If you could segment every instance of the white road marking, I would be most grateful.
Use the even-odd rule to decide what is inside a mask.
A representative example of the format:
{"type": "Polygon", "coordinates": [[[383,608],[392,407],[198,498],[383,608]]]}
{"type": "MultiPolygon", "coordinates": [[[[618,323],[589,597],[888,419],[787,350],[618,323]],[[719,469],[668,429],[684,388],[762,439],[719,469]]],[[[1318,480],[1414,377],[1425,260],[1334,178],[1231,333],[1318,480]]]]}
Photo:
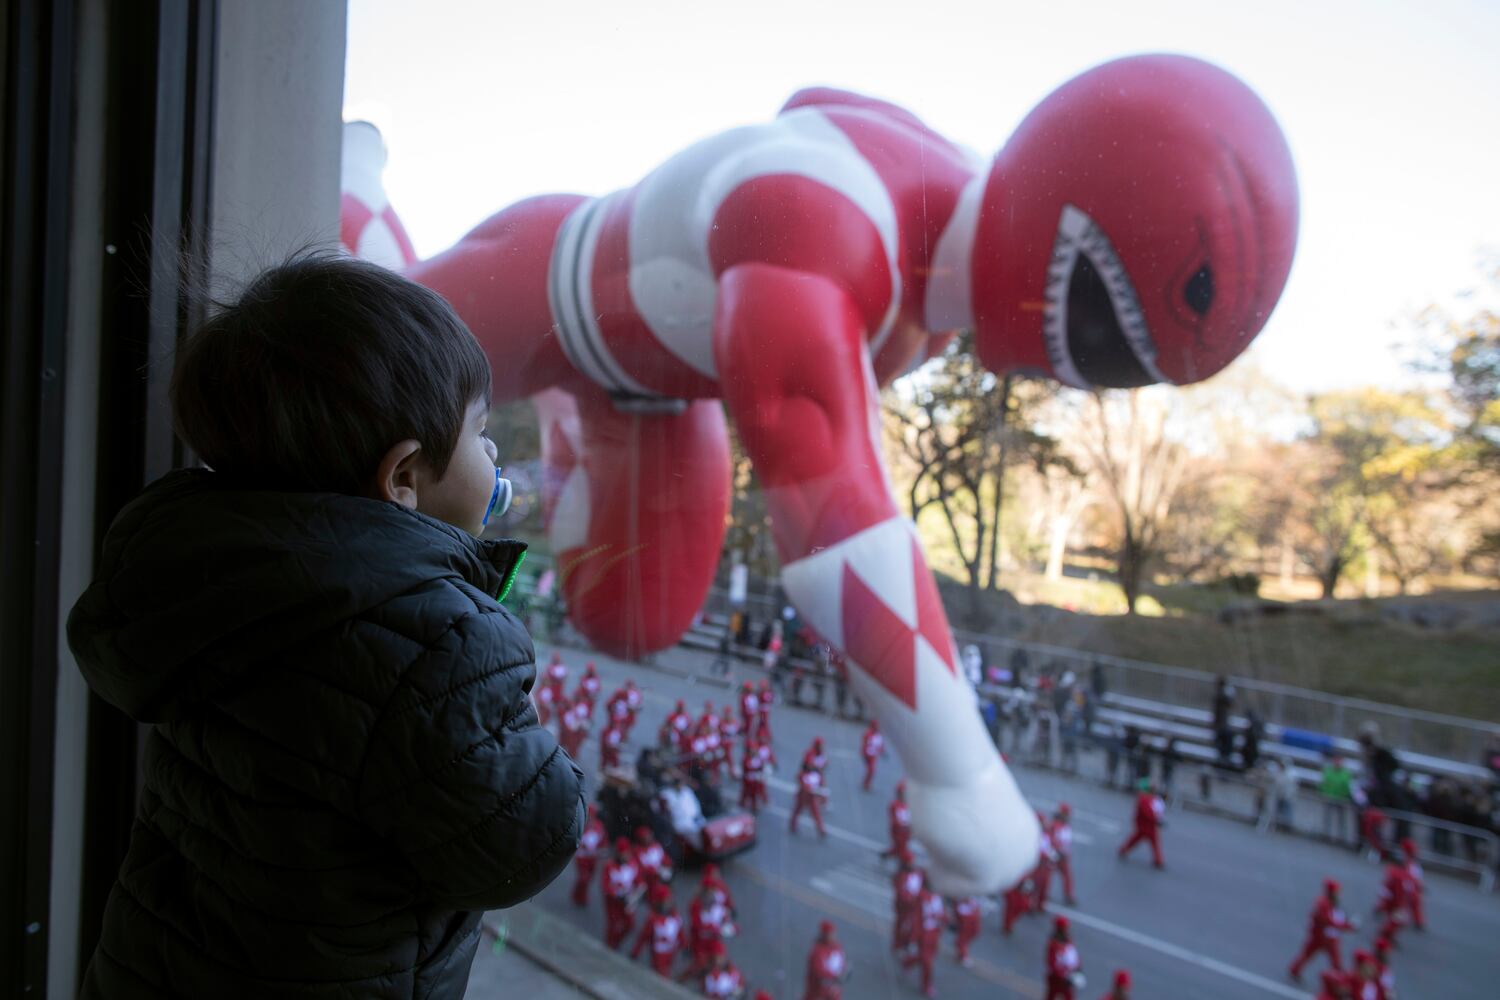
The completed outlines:
{"type": "MultiPolygon", "coordinates": [[[[828,835],[870,850],[878,851],[884,851],[887,845],[875,841],[862,835],[825,823],[825,829],[828,835]]],[[[790,818],[791,810],[780,806],[768,805],[763,811],[784,818],[790,818]]]]}
{"type": "MultiPolygon", "coordinates": [[[[1119,834],[1123,829],[1122,824],[1115,820],[1073,807],[1072,814],[1075,819],[1087,822],[1110,834],[1119,834]]],[[[1050,815],[1056,811],[1057,800],[1052,800],[1042,797],[1028,797],[1028,801],[1050,815]]],[[[1075,832],[1075,840],[1079,836],[1075,832]]]]}
{"type": "Polygon", "coordinates": [[[1290,1000],[1311,1000],[1310,995],[1278,981],[1247,971],[1210,957],[1068,907],[1053,904],[1048,907],[1051,912],[1065,916],[1075,923],[1109,934],[1136,945],[1148,948],[1219,974],[1242,983],[1290,1000]]]}

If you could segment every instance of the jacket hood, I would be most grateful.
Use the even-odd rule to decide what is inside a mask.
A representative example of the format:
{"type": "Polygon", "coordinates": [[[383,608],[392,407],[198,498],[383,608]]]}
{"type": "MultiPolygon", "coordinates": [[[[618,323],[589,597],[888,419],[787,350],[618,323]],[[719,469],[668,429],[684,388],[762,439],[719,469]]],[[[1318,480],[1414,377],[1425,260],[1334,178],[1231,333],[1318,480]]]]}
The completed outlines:
{"type": "Polygon", "coordinates": [[[508,540],[485,540],[394,503],[330,493],[290,493],[239,489],[212,471],[195,469],[172,472],[150,486],[119,514],[106,536],[95,580],[76,603],[68,619],[68,641],[90,686],[102,697],[142,723],[169,722],[261,663],[394,598],[438,579],[461,580],[500,601],[505,596],[523,559],[525,544],[508,540]]]}

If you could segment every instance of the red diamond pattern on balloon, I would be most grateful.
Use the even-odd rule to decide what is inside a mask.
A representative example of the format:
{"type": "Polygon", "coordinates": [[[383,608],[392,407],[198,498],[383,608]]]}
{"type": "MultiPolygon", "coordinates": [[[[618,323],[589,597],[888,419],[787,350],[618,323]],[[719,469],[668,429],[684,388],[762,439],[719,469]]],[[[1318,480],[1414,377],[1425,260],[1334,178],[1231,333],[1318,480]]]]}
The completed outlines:
{"type": "Polygon", "coordinates": [[[916,538],[912,542],[912,573],[915,590],[917,617],[917,630],[943,661],[953,675],[957,675],[949,626],[939,593],[916,538]]]}
{"type": "Polygon", "coordinates": [[[910,709],[915,709],[915,633],[844,563],[841,584],[842,633],[849,658],[910,709]]]}
{"type": "Polygon", "coordinates": [[[909,708],[916,709],[917,636],[924,638],[955,677],[956,669],[948,624],[940,596],[918,542],[913,538],[911,542],[909,571],[915,590],[916,630],[909,627],[845,562],[841,582],[842,631],[846,649],[851,659],[909,708]]]}

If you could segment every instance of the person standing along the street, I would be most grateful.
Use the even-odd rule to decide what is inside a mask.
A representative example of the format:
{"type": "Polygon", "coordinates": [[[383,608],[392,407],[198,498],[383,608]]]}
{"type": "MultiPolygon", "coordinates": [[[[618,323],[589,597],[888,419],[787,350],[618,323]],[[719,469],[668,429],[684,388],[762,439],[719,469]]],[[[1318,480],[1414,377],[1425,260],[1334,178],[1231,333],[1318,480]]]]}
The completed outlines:
{"type": "Polygon", "coordinates": [[[605,911],[604,942],[609,949],[618,949],[629,935],[634,925],[633,912],[641,882],[638,869],[634,860],[629,841],[623,836],[616,839],[613,856],[605,863],[601,877],[605,911]]]}
{"type": "Polygon", "coordinates": [[[710,954],[711,967],[705,972],[701,986],[703,995],[714,1000],[740,1000],[745,996],[746,986],[743,974],[729,957],[724,942],[717,942],[710,954]]]}
{"type": "Polygon", "coordinates": [[[1006,936],[1010,935],[1017,920],[1031,912],[1035,899],[1035,884],[1033,872],[1028,872],[1004,893],[1001,932],[1006,936]]]}
{"type": "Polygon", "coordinates": [[[1323,766],[1319,784],[1319,792],[1323,801],[1323,833],[1325,838],[1336,843],[1348,841],[1352,803],[1353,776],[1339,753],[1333,753],[1323,766]]]}
{"type": "Polygon", "coordinates": [[[1373,804],[1380,807],[1393,808],[1398,807],[1399,795],[1396,789],[1395,775],[1400,768],[1399,762],[1394,754],[1379,741],[1379,725],[1372,721],[1367,721],[1360,726],[1359,737],[1363,755],[1364,773],[1368,787],[1368,793],[1373,804]]]}
{"type": "Polygon", "coordinates": [[[1257,712],[1252,709],[1247,712],[1246,727],[1240,738],[1240,748],[1241,766],[1246,771],[1254,770],[1260,758],[1260,745],[1263,737],[1264,725],[1257,712]]]}
{"type": "Polygon", "coordinates": [[[908,853],[911,835],[911,813],[905,797],[905,783],[903,779],[896,784],[893,798],[888,808],[888,814],[891,845],[881,857],[900,857],[908,853]]]}
{"type": "Polygon", "coordinates": [[[1288,972],[1293,980],[1300,981],[1301,971],[1308,961],[1319,952],[1325,953],[1332,969],[1341,973],[1343,967],[1339,947],[1339,934],[1356,929],[1357,925],[1347,917],[1339,905],[1340,885],[1336,880],[1329,878],[1323,882],[1324,893],[1316,902],[1310,915],[1307,935],[1302,948],[1289,967],[1288,972]]]}
{"type": "Polygon", "coordinates": [[[1055,917],[1053,932],[1047,944],[1046,957],[1046,985],[1045,1000],[1075,1000],[1081,974],[1082,964],[1077,948],[1071,941],[1069,920],[1065,917],[1055,917]]]}
{"type": "Polygon", "coordinates": [[[841,986],[849,971],[845,952],[835,937],[835,927],[833,923],[825,920],[820,924],[818,936],[809,954],[803,1000],[842,1000],[841,986]]]}
{"type": "Polygon", "coordinates": [[[827,834],[823,823],[821,806],[828,796],[821,773],[811,762],[805,760],[802,766],[793,810],[789,822],[789,832],[796,835],[799,818],[804,811],[810,812],[820,839],[826,839],[827,834]]]}
{"type": "Polygon", "coordinates": [[[1178,742],[1176,736],[1168,736],[1161,751],[1159,764],[1161,785],[1161,793],[1165,801],[1171,801],[1174,793],[1175,771],[1181,760],[1181,754],[1178,748],[1178,742]]]}
{"type": "Polygon", "coordinates": [[[597,806],[591,802],[587,808],[587,819],[574,860],[576,879],[570,897],[575,906],[583,907],[587,905],[588,889],[606,844],[607,836],[604,826],[597,813],[597,806]]]}
{"type": "Polygon", "coordinates": [[[672,904],[671,892],[664,884],[657,884],[648,889],[648,899],[652,912],[642,926],[631,954],[632,959],[637,958],[649,942],[651,968],[659,975],[665,978],[671,978],[673,966],[683,946],[683,922],[672,904]]]}
{"type": "Polygon", "coordinates": [[[933,980],[933,967],[940,945],[942,933],[948,922],[947,909],[941,896],[931,890],[924,877],[916,902],[915,917],[915,947],[903,961],[903,967],[908,968],[915,966],[920,970],[923,996],[929,1000],[936,996],[933,980]]]}
{"type": "Polygon", "coordinates": [[[768,802],[766,779],[766,760],[757,741],[750,737],[746,742],[741,768],[741,793],[739,801],[740,807],[747,810],[754,815],[758,815],[760,808],[768,802]]]}
{"type": "Polygon", "coordinates": [[[1212,726],[1220,766],[1229,766],[1232,762],[1234,738],[1231,717],[1235,693],[1227,678],[1221,675],[1216,680],[1212,708],[1213,715],[1212,726]]]}
{"type": "Polygon", "coordinates": [[[741,717],[741,727],[747,739],[754,733],[759,719],[760,705],[760,699],[752,682],[746,679],[742,686],[739,698],[739,709],[741,717]]]}
{"type": "Polygon", "coordinates": [[[916,927],[918,902],[925,880],[924,874],[916,866],[910,853],[903,853],[898,858],[898,868],[892,879],[893,897],[893,915],[891,949],[892,955],[897,961],[904,963],[916,943],[916,927]]]}
{"type": "Polygon", "coordinates": [[[872,718],[861,740],[861,754],[865,769],[862,785],[862,791],[870,792],[878,759],[885,754],[884,738],[879,729],[878,721],[872,718]]]}
{"type": "Polygon", "coordinates": [[[1101,998],[1101,1000],[1130,1000],[1131,977],[1127,969],[1119,969],[1114,974],[1110,991],[1101,998]]]}
{"type": "Polygon", "coordinates": [[[1160,843],[1160,830],[1164,823],[1164,803],[1156,793],[1149,779],[1144,779],[1138,784],[1140,788],[1133,817],[1134,827],[1132,834],[1118,850],[1119,858],[1125,858],[1136,845],[1144,841],[1150,846],[1154,868],[1162,869],[1164,864],[1160,843]]]}
{"type": "Polygon", "coordinates": [[[1070,906],[1076,905],[1073,876],[1071,865],[1071,852],[1073,841],[1073,833],[1071,825],[1071,810],[1068,803],[1062,802],[1057,805],[1049,831],[1052,846],[1056,855],[1056,867],[1061,877],[1064,893],[1065,902],[1070,906]]]}
{"type": "Polygon", "coordinates": [[[1419,932],[1426,930],[1423,902],[1425,887],[1425,876],[1419,859],[1417,844],[1413,838],[1407,837],[1400,841],[1403,859],[1402,866],[1407,878],[1408,908],[1412,918],[1413,927],[1419,932]]]}
{"type": "Polygon", "coordinates": [[[969,946],[977,937],[981,928],[981,912],[979,900],[976,896],[964,896],[953,901],[953,923],[956,935],[955,947],[957,959],[961,965],[968,966],[973,963],[969,955],[969,946]]]}

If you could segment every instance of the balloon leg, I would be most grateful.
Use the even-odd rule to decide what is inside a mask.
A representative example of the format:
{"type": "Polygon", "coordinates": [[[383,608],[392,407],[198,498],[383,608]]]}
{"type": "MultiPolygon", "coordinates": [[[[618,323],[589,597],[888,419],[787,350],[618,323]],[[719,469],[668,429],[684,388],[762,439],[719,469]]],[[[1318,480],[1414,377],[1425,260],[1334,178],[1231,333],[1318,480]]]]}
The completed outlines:
{"type": "Polygon", "coordinates": [[[725,403],[764,487],[783,568],[783,585],[806,621],[847,658],[855,687],[879,719],[905,765],[915,835],[933,859],[929,871],[937,890],[948,895],[991,893],[1014,882],[1036,862],[1039,832],[1035,819],[983,727],[973,690],[961,675],[943,607],[913,526],[895,507],[879,447],[877,394],[858,312],[840,287],[821,277],[753,263],[729,269],[721,278],[715,325],[715,348],[725,403]]]}

